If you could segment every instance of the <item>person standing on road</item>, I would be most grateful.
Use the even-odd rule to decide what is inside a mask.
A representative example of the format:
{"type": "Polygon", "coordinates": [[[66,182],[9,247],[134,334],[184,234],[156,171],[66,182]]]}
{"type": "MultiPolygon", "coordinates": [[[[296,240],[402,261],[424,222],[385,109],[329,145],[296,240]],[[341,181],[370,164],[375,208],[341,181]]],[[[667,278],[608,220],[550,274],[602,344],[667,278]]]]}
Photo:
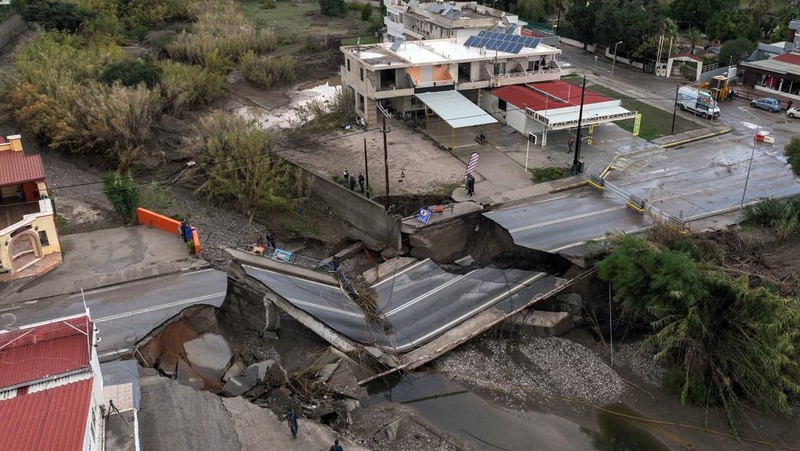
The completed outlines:
{"type": "Polygon", "coordinates": [[[179,235],[181,239],[185,242],[187,242],[186,235],[186,229],[190,227],[189,226],[185,219],[181,221],[179,228],[179,235]]]}
{"type": "Polygon", "coordinates": [[[358,178],[358,182],[360,187],[360,191],[362,194],[365,193],[365,176],[364,178],[363,174],[359,174],[358,178]]]}
{"type": "Polygon", "coordinates": [[[348,169],[345,168],[343,172],[344,184],[346,186],[348,186],[350,182],[350,174],[348,170],[348,169]]]}
{"type": "Polygon", "coordinates": [[[568,153],[572,153],[572,150],[574,142],[574,137],[570,136],[568,143],[568,153]]]}
{"type": "Polygon", "coordinates": [[[286,415],[287,422],[294,439],[296,437],[298,430],[298,417],[294,410],[290,408],[286,415]]]}
{"type": "Polygon", "coordinates": [[[337,439],[335,439],[334,445],[330,447],[329,451],[344,451],[343,447],[339,444],[339,440],[337,439]]]}
{"type": "Polygon", "coordinates": [[[474,184],[475,180],[473,175],[468,173],[466,183],[467,194],[472,197],[474,193],[474,184]]]}

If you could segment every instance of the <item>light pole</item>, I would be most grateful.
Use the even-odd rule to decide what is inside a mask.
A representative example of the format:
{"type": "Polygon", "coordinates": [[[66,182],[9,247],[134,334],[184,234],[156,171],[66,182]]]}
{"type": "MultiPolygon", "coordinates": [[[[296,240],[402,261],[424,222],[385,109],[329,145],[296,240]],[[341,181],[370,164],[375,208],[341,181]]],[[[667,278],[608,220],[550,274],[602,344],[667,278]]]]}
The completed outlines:
{"type": "Polygon", "coordinates": [[[611,77],[613,78],[615,63],[616,63],[617,51],[617,46],[623,42],[624,41],[618,41],[614,46],[614,57],[612,63],[611,77]]]}
{"type": "MultiPolygon", "coordinates": [[[[756,140],[754,135],[753,140],[752,149],[747,171],[743,192],[740,204],[740,210],[743,210],[743,205],[745,200],[746,192],[748,184],[751,171],[752,164],[756,147],[756,140]]],[[[749,115],[754,118],[757,122],[758,129],[756,134],[759,134],[761,128],[760,119],[749,111],[742,107],[739,107],[739,110],[749,115]]]]}

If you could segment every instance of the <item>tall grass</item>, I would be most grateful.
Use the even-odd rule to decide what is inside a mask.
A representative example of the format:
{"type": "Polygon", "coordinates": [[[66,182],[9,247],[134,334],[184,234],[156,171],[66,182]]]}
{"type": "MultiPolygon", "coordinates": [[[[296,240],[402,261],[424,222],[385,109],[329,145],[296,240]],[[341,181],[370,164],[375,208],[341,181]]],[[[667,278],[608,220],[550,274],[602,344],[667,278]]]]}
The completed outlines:
{"type": "Polygon", "coordinates": [[[187,108],[191,106],[208,104],[221,95],[223,91],[224,77],[221,73],[200,66],[190,65],[169,61],[162,61],[158,63],[162,71],[161,92],[164,97],[167,112],[177,117],[181,117],[187,108]]]}
{"type": "Polygon", "coordinates": [[[286,85],[294,82],[296,78],[295,65],[295,61],[293,57],[289,55],[277,57],[265,57],[256,55],[253,51],[249,51],[242,56],[241,61],[242,70],[246,80],[263,89],[268,89],[274,86],[286,85]]]}
{"type": "Polygon", "coordinates": [[[197,64],[202,64],[206,54],[216,51],[223,57],[235,62],[239,60],[242,55],[249,51],[259,54],[267,53],[275,49],[277,45],[277,38],[271,30],[264,29],[256,30],[252,23],[246,18],[242,11],[239,3],[232,0],[222,0],[214,2],[197,2],[188,7],[189,15],[196,21],[191,31],[178,33],[173,40],[164,47],[170,57],[176,60],[197,64]]]}

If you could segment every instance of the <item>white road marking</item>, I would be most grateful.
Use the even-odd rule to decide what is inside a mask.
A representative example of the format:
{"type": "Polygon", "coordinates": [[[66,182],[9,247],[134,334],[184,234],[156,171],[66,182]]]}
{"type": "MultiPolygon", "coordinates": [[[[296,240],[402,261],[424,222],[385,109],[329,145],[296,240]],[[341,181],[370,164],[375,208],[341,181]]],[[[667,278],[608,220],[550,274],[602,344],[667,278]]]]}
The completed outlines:
{"type": "Polygon", "coordinates": [[[618,206],[612,207],[606,209],[593,211],[564,218],[561,218],[536,224],[532,224],[525,226],[509,230],[511,234],[518,232],[546,226],[583,218],[602,214],[619,210],[625,209],[626,205],[622,205],[618,206]]]}
{"type": "Polygon", "coordinates": [[[428,291],[421,295],[395,308],[385,314],[384,316],[388,317],[405,309],[414,305],[424,299],[429,297],[434,294],[462,280],[470,274],[471,274],[475,271],[471,271],[469,274],[463,275],[457,277],[433,289],[428,291]]]}
{"type": "Polygon", "coordinates": [[[187,304],[197,303],[217,297],[225,295],[225,292],[220,292],[192,298],[176,301],[171,303],[154,306],[132,311],[95,319],[93,320],[98,323],[129,317],[141,314],[187,304]]]}
{"type": "MultiPolygon", "coordinates": [[[[364,314],[347,311],[309,302],[299,300],[295,299],[287,299],[288,301],[296,306],[301,305],[334,313],[336,313],[361,319],[364,320],[364,314]]],[[[315,317],[315,319],[321,321],[320,319],[315,317]]]]}
{"type": "Polygon", "coordinates": [[[211,271],[215,271],[215,269],[213,268],[209,268],[200,270],[192,271],[188,271],[181,274],[180,273],[180,277],[188,276],[193,275],[199,274],[211,271]]]}
{"type": "Polygon", "coordinates": [[[249,265],[241,265],[244,267],[251,268],[251,269],[292,279],[317,285],[325,287],[329,289],[334,288],[338,290],[338,286],[337,286],[303,278],[262,268],[257,267],[249,265]]]}
{"type": "Polygon", "coordinates": [[[380,282],[376,284],[372,285],[372,288],[377,289],[377,287],[387,282],[395,279],[399,276],[421,265],[430,259],[426,259],[410,266],[396,273],[391,277],[380,282]]]}

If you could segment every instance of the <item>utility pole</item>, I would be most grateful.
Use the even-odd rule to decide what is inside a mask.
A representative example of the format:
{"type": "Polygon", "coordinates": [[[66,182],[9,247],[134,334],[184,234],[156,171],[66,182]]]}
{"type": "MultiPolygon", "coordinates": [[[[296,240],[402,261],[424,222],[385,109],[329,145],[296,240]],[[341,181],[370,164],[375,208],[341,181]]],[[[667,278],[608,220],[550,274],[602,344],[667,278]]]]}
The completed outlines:
{"type": "Polygon", "coordinates": [[[384,202],[386,210],[388,210],[390,205],[389,196],[389,177],[388,158],[387,135],[388,131],[386,123],[386,113],[384,110],[383,121],[383,127],[382,131],[383,135],[384,159],[385,167],[385,202],[384,202]]]}
{"type": "Polygon", "coordinates": [[[675,100],[674,104],[673,113],[672,124],[671,131],[671,135],[673,135],[675,126],[676,114],[678,102],[679,86],[676,86],[675,100]]]}
{"type": "Polygon", "coordinates": [[[571,170],[572,174],[575,175],[582,173],[581,161],[579,161],[581,145],[582,140],[581,135],[582,113],[583,113],[586,79],[584,75],[582,85],[581,100],[579,112],[578,125],[577,137],[575,145],[575,153],[573,162],[571,170]]]}
{"type": "Polygon", "coordinates": [[[364,154],[365,172],[365,176],[366,188],[365,190],[367,198],[371,197],[370,196],[369,189],[369,175],[368,168],[367,147],[367,142],[365,137],[364,140],[364,154]]]}

